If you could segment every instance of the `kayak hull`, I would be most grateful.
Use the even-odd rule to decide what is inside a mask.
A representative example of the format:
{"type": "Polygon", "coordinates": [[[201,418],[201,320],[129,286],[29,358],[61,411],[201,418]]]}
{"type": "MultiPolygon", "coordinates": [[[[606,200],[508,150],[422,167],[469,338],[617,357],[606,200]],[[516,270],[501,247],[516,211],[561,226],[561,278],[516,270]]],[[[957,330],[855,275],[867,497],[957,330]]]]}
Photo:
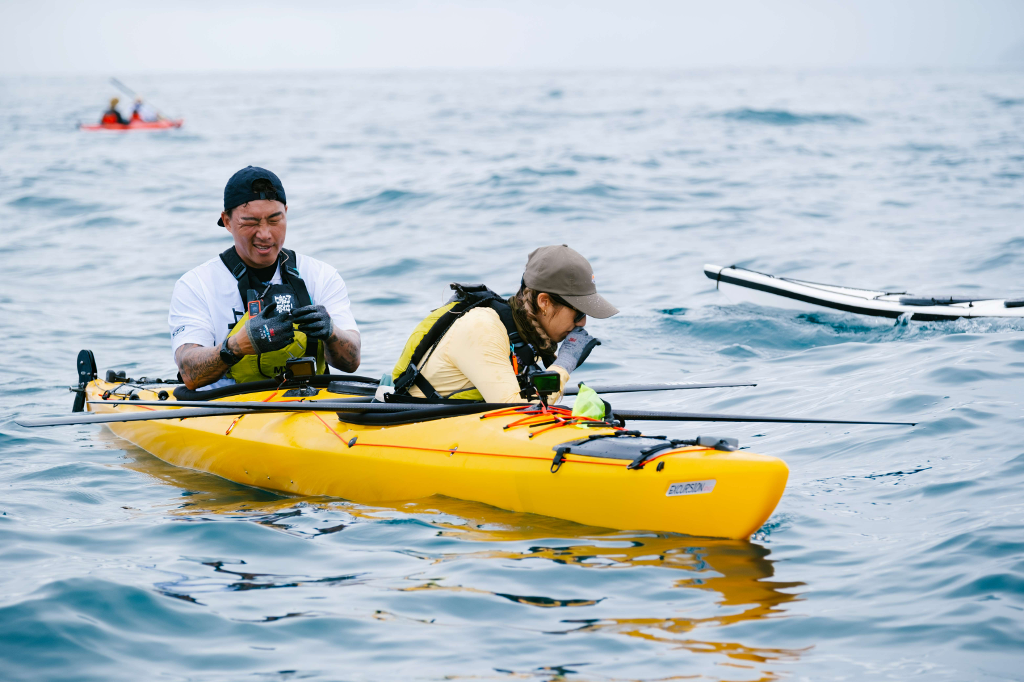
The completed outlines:
{"type": "Polygon", "coordinates": [[[705,275],[716,282],[716,287],[731,300],[792,309],[811,310],[822,307],[858,314],[895,319],[907,314],[915,321],[941,321],[989,317],[1012,318],[1024,318],[1024,306],[1005,299],[985,299],[967,300],[947,305],[908,305],[905,300],[923,300],[903,292],[876,291],[816,283],[770,275],[741,268],[704,264],[705,275]]]}
{"type": "Polygon", "coordinates": [[[181,127],[184,119],[166,120],[167,119],[153,122],[132,121],[127,124],[83,124],[78,127],[84,131],[123,131],[146,130],[155,130],[176,129],[181,127]]]}
{"type": "MultiPolygon", "coordinates": [[[[295,495],[336,497],[367,504],[388,503],[440,495],[483,503],[511,511],[534,513],[605,528],[675,532],[699,536],[747,539],[770,517],[784,490],[789,470],[781,459],[742,451],[726,452],[698,447],[675,448],[656,455],[643,469],[627,470],[628,461],[569,454],[556,472],[551,472],[555,446],[609,430],[562,427],[528,437],[533,430],[523,427],[504,428],[522,415],[469,415],[395,426],[362,426],[341,422],[334,412],[289,412],[114,423],[107,424],[113,432],[170,464],[210,473],[241,484],[295,495]]],[[[112,400],[89,409],[101,413],[173,408],[147,408],[112,400]]],[[[86,388],[89,400],[100,400],[103,392],[118,386],[97,379],[86,388]]],[[[273,393],[239,395],[222,401],[277,399],[273,393]]],[[[153,391],[137,390],[142,401],[156,399],[153,391]]],[[[322,393],[320,399],[335,398],[339,395],[322,393]]]]}

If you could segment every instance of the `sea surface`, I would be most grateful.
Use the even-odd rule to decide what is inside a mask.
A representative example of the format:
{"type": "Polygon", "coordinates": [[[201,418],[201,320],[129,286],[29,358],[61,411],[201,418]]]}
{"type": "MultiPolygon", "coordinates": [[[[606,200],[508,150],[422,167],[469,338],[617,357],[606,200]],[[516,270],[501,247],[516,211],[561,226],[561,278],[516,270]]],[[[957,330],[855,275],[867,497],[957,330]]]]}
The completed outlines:
{"type": "Polygon", "coordinates": [[[97,120],[114,89],[105,78],[5,78],[0,81],[0,330],[0,680],[430,680],[1024,680],[1024,321],[914,323],[732,303],[702,273],[703,263],[740,266],[814,281],[927,294],[1024,295],[1024,72],[1018,71],[738,71],[563,73],[392,73],[121,76],[162,111],[186,119],[181,130],[131,134],[79,132],[75,124],[97,120]],[[225,179],[247,164],[271,168],[283,179],[290,205],[287,246],[335,265],[348,284],[363,341],[363,376],[388,372],[413,325],[444,298],[448,282],[483,282],[504,293],[516,289],[529,250],[566,242],[592,260],[599,290],[623,312],[587,326],[604,343],[574,376],[591,382],[751,381],[754,388],[608,396],[620,407],[920,422],[916,427],[736,424],[641,424],[645,431],[683,438],[712,432],[788,462],[791,480],[775,514],[748,542],[596,528],[441,497],[370,506],[339,499],[284,497],[166,464],[99,427],[20,428],[13,419],[69,412],[78,349],[93,349],[100,365],[135,376],[174,376],[166,309],[177,277],[231,245],[217,221],[225,179]]]}

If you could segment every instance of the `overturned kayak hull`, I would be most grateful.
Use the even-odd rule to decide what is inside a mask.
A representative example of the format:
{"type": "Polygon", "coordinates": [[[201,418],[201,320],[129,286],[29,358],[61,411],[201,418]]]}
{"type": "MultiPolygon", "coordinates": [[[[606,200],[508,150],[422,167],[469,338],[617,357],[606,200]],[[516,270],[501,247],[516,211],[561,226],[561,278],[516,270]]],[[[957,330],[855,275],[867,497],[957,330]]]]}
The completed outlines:
{"type": "Polygon", "coordinates": [[[183,119],[171,120],[166,119],[152,122],[136,121],[132,121],[126,124],[83,124],[78,127],[84,131],[118,131],[151,130],[176,129],[181,127],[183,123],[183,119]]]}
{"type": "Polygon", "coordinates": [[[704,264],[705,275],[716,282],[717,288],[733,301],[807,310],[823,307],[852,313],[896,319],[905,314],[918,321],[936,321],[987,317],[1024,318],[1024,299],[972,299],[965,297],[929,297],[915,296],[906,292],[885,292],[830,285],[774,276],[741,268],[704,264]]]}
{"type": "MultiPolygon", "coordinates": [[[[669,448],[650,458],[641,469],[626,469],[631,461],[567,453],[560,467],[552,464],[557,446],[611,429],[566,426],[544,431],[514,424],[522,419],[519,413],[484,413],[390,426],[367,426],[343,422],[335,412],[258,413],[108,424],[113,432],[170,464],[214,474],[238,483],[294,495],[325,495],[368,504],[418,499],[438,495],[484,503],[510,511],[534,513],[599,527],[675,532],[700,536],[746,539],[767,520],[784,492],[789,468],[778,458],[741,451],[728,452],[699,447],[669,448]]],[[[90,411],[101,413],[173,409],[173,397],[166,408],[150,408],[115,399],[89,405],[90,411]]],[[[217,404],[253,400],[292,400],[267,391],[221,399],[217,404]]],[[[96,379],[86,387],[88,400],[102,400],[102,394],[119,386],[96,379]]],[[[135,391],[142,400],[157,400],[156,392],[141,388],[135,391]]],[[[315,399],[340,398],[323,390],[315,399]]]]}

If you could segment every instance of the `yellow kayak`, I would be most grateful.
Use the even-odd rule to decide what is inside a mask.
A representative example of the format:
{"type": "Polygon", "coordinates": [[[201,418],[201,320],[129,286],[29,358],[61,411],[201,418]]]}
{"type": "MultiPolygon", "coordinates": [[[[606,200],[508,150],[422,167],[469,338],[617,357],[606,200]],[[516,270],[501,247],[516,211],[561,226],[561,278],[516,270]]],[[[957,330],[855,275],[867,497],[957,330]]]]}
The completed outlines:
{"type": "MultiPolygon", "coordinates": [[[[479,502],[510,511],[535,513],[589,525],[617,529],[666,531],[699,536],[746,539],[770,517],[784,490],[789,470],[781,459],[744,451],[725,451],[699,446],[681,446],[604,427],[588,428],[562,423],[554,416],[525,406],[403,424],[376,425],[333,411],[269,412],[108,423],[112,432],[171,464],[217,475],[237,483],[294,495],[335,497],[368,504],[413,500],[438,495],[479,502]],[[655,450],[637,466],[635,460],[644,450],[655,450]]],[[[88,410],[95,413],[126,413],[182,409],[162,385],[132,385],[95,379],[84,386],[88,410]],[[158,407],[132,403],[162,400],[158,407]]],[[[357,390],[347,394],[335,386],[308,390],[308,395],[294,397],[295,391],[265,390],[214,399],[208,403],[227,406],[240,402],[293,402],[303,400],[334,400],[366,394],[357,390]]]]}

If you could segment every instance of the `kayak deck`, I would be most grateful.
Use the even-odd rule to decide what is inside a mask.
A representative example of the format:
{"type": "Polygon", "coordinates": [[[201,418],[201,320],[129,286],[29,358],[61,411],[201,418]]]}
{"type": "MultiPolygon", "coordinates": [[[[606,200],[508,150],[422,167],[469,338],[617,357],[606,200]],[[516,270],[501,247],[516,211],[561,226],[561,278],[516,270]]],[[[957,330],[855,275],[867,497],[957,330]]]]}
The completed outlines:
{"type": "Polygon", "coordinates": [[[718,289],[734,300],[785,307],[819,306],[854,313],[895,319],[908,313],[916,321],[936,321],[988,317],[1024,318],[1024,300],[971,298],[962,296],[915,296],[906,292],[888,292],[817,283],[775,276],[742,268],[704,264],[704,272],[708,278],[716,281],[718,289]]]}
{"type": "MultiPolygon", "coordinates": [[[[547,427],[523,424],[522,413],[502,411],[390,426],[369,426],[342,422],[334,411],[256,413],[108,424],[113,432],[170,464],[211,473],[235,482],[288,494],[332,496],[362,503],[396,502],[439,495],[484,503],[511,511],[535,513],[599,527],[675,532],[701,536],[746,539],[768,519],[783,493],[788,476],[786,464],[777,458],[742,451],[728,452],[693,446],[667,448],[650,457],[642,468],[627,469],[632,460],[568,453],[559,467],[552,464],[558,446],[594,435],[615,433],[609,428],[547,427]]],[[[171,397],[167,408],[138,406],[114,396],[104,404],[89,404],[89,410],[98,413],[174,409],[171,397]]],[[[215,402],[296,400],[270,391],[225,398],[215,402]]],[[[97,400],[120,385],[94,379],[86,388],[88,400],[97,400]]],[[[141,400],[157,400],[157,392],[143,387],[134,390],[141,400]]],[[[314,400],[341,397],[321,390],[314,400]]]]}

